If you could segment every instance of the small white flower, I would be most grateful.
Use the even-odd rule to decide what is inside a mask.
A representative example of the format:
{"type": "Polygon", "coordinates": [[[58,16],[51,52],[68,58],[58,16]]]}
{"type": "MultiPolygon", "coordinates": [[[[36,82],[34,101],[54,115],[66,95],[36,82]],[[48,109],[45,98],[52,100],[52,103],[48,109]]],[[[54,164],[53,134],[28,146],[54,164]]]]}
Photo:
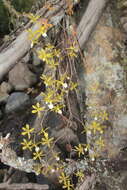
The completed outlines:
{"type": "Polygon", "coordinates": [[[67,83],[63,83],[63,87],[66,88],[68,87],[67,83]]]}
{"type": "Polygon", "coordinates": [[[60,114],[62,114],[62,111],[60,110],[57,112],[60,114]]]}
{"type": "Polygon", "coordinates": [[[59,161],[61,159],[58,157],[56,157],[56,160],[59,161]]]}
{"type": "Polygon", "coordinates": [[[36,147],[35,150],[37,153],[39,151],[39,147],[36,147]]]}
{"type": "Polygon", "coordinates": [[[89,135],[91,135],[91,131],[88,130],[87,133],[89,135]]]}
{"type": "Polygon", "coordinates": [[[96,118],[95,116],[94,120],[98,120],[97,116],[96,118]]]}
{"type": "Polygon", "coordinates": [[[95,158],[93,157],[92,156],[91,161],[95,161],[95,158]]]}
{"type": "Polygon", "coordinates": [[[33,44],[34,45],[32,41],[31,46],[31,48],[33,48],[33,44]]]}
{"type": "Polygon", "coordinates": [[[45,33],[42,34],[43,37],[47,37],[47,34],[45,33]]]}
{"type": "Polygon", "coordinates": [[[52,109],[54,107],[52,103],[48,104],[49,109],[52,109]]]}
{"type": "Polygon", "coordinates": [[[84,149],[86,153],[88,150],[88,148],[87,148],[84,149]]]}
{"type": "Polygon", "coordinates": [[[52,169],[51,172],[54,173],[55,171],[55,169],[52,169]]]}
{"type": "Polygon", "coordinates": [[[86,118],[86,115],[82,116],[85,118],[86,118]]]}
{"type": "Polygon", "coordinates": [[[89,149],[89,153],[91,160],[91,161],[95,161],[95,155],[94,157],[95,153],[92,149],[89,149]]]}

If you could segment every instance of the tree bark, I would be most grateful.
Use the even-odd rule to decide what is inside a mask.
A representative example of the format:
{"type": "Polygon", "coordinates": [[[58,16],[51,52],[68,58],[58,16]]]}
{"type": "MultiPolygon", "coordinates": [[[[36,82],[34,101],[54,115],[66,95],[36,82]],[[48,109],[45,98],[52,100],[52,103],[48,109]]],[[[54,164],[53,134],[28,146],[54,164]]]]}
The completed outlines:
{"type": "Polygon", "coordinates": [[[106,6],[106,4],[110,1],[108,0],[91,0],[88,5],[87,9],[82,18],[77,29],[77,37],[81,48],[83,49],[83,48],[85,44],[88,40],[90,35],[97,23],[103,11],[106,6]]]}
{"type": "MultiPolygon", "coordinates": [[[[123,42],[123,35],[117,22],[117,12],[115,3],[107,9],[103,15],[97,26],[86,47],[84,53],[86,61],[84,65],[85,70],[84,73],[86,84],[86,97],[87,95],[86,103],[88,106],[87,115],[86,113],[87,122],[86,126],[92,125],[92,122],[100,122],[102,126],[106,126],[104,133],[101,137],[104,138],[105,147],[97,151],[100,155],[105,158],[116,158],[119,154],[121,149],[126,146],[127,130],[126,124],[127,122],[127,108],[126,101],[127,103],[126,86],[126,75],[122,61],[122,54],[124,46],[122,40],[123,42]],[[109,119],[103,120],[101,116],[103,112],[107,112],[109,119]],[[116,18],[116,20],[113,19],[116,18]]],[[[98,134],[87,134],[88,141],[90,144],[93,143],[93,139],[97,139],[101,136],[98,134]]],[[[93,145],[96,150],[97,148],[95,142],[93,145]]]]}

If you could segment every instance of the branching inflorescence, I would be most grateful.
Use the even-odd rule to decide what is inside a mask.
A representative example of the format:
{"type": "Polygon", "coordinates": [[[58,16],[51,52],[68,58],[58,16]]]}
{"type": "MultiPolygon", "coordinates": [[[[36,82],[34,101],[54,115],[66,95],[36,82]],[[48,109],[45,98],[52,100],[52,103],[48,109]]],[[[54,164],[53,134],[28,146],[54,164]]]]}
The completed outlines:
{"type": "MultiPolygon", "coordinates": [[[[53,172],[59,172],[59,183],[63,184],[62,188],[69,190],[73,189],[74,187],[71,177],[64,172],[64,168],[65,166],[64,162],[67,161],[62,160],[57,152],[55,152],[53,148],[55,143],[57,140],[50,136],[49,131],[48,133],[48,128],[42,128],[38,134],[35,133],[34,135],[40,135],[40,140],[36,142],[33,138],[34,128],[30,128],[28,124],[23,128],[22,136],[23,134],[24,138],[22,143],[23,149],[29,149],[33,154],[33,160],[38,160],[38,164],[35,164],[34,169],[39,173],[44,172],[47,174],[53,172]],[[51,164],[50,160],[48,156],[49,151],[52,158],[56,160],[55,164],[51,164]],[[47,160],[45,161],[42,164],[42,160],[47,160]]],[[[40,77],[45,85],[46,87],[46,91],[41,93],[44,103],[45,101],[45,106],[38,102],[32,106],[32,113],[38,115],[39,118],[44,113],[48,111],[52,111],[58,114],[63,115],[63,111],[66,106],[65,102],[65,98],[69,92],[75,90],[77,87],[77,83],[73,82],[67,74],[68,73],[64,73],[57,79],[50,74],[42,74],[40,77]]],[[[70,39],[68,37],[68,43],[65,49],[59,49],[54,45],[48,42],[39,50],[37,52],[38,57],[52,70],[57,71],[59,65],[64,62],[64,57],[69,57],[69,60],[73,60],[77,57],[79,52],[78,45],[76,37],[76,32],[71,25],[72,33],[70,39]],[[71,39],[73,35],[73,40],[71,39]]],[[[84,125],[83,123],[84,128],[82,129],[82,133],[89,133],[89,135],[94,135],[97,133],[102,135],[106,127],[102,123],[108,119],[108,115],[106,111],[100,111],[96,110],[96,111],[91,112],[91,117],[94,118],[89,125],[84,125]]],[[[41,22],[41,27],[33,32],[31,29],[28,30],[29,34],[29,38],[31,41],[31,48],[33,48],[34,44],[38,44],[40,37],[47,38],[47,31],[53,26],[48,22],[51,20],[45,19],[40,19],[39,17],[32,14],[28,14],[27,16],[31,21],[35,23],[37,22],[41,22]]],[[[94,144],[101,149],[105,146],[104,141],[101,135],[98,139],[94,137],[92,143],[88,144],[83,144],[81,143],[71,149],[78,155],[79,159],[83,159],[90,151],[90,158],[93,162],[98,155],[94,149],[93,151],[93,144],[94,144]]],[[[76,169],[77,170],[73,173],[81,182],[85,178],[84,169],[76,169]]],[[[71,0],[67,2],[67,8],[66,13],[71,16],[73,13],[72,4],[71,0]]],[[[96,86],[96,90],[93,86],[93,91],[95,94],[98,89],[98,86],[96,86]]],[[[48,4],[47,6],[51,9],[53,6],[48,4]]]]}
{"type": "MultiPolygon", "coordinates": [[[[23,150],[29,150],[32,154],[32,167],[29,172],[33,171],[37,174],[43,173],[43,174],[47,175],[55,172],[59,173],[59,183],[62,184],[63,189],[71,190],[74,189],[73,182],[70,175],[65,172],[67,167],[66,160],[60,157],[60,154],[54,150],[54,146],[57,141],[53,136],[50,136],[49,129],[44,127],[42,122],[42,128],[37,132],[28,124],[23,126],[21,135],[24,137],[21,143],[23,150]],[[55,162],[52,161],[55,160],[55,162]]],[[[42,98],[45,103],[43,106],[40,101],[33,106],[31,111],[33,114],[37,114],[37,117],[42,117],[46,112],[50,111],[54,112],[63,116],[64,109],[66,108],[65,98],[70,91],[75,91],[77,87],[77,83],[72,81],[66,72],[60,76],[56,79],[53,75],[49,73],[40,75],[40,79],[45,83],[46,91],[41,93],[42,98]]],[[[95,138],[88,144],[79,143],[78,145],[71,148],[71,150],[75,152],[79,160],[84,160],[87,155],[88,157],[88,152],[90,152],[90,160],[94,161],[98,154],[96,153],[96,149],[93,149],[93,144],[94,144],[101,149],[105,146],[103,138],[103,134],[106,126],[103,123],[108,120],[108,115],[106,111],[95,110],[91,111],[91,115],[92,121],[87,124],[83,124],[82,133],[84,136],[87,132],[90,135],[100,134],[99,139],[95,138]]],[[[73,61],[77,57],[79,52],[77,40],[75,37],[76,35],[76,31],[72,30],[73,37],[68,38],[68,42],[67,46],[63,49],[59,48],[53,44],[48,42],[41,48],[37,51],[38,58],[44,62],[53,72],[57,71],[58,67],[63,63],[66,57],[73,61]]],[[[31,49],[34,45],[39,44],[40,37],[46,39],[48,36],[47,31],[53,26],[50,22],[50,19],[43,19],[36,15],[31,13],[25,15],[30,19],[31,23],[39,23],[39,28],[34,31],[28,28],[28,36],[31,43],[31,49]]],[[[84,168],[76,168],[76,171],[70,174],[76,176],[81,183],[85,177],[84,168]]],[[[69,0],[67,3],[67,8],[66,13],[71,16],[73,13],[73,1],[69,0]]],[[[94,86],[96,87],[91,86],[91,88],[95,94],[98,89],[98,85],[94,86]]],[[[49,9],[53,9],[52,4],[45,4],[49,9]]],[[[24,163],[23,159],[20,159],[22,164],[24,163]]],[[[69,28],[73,28],[72,26],[69,28]]]]}

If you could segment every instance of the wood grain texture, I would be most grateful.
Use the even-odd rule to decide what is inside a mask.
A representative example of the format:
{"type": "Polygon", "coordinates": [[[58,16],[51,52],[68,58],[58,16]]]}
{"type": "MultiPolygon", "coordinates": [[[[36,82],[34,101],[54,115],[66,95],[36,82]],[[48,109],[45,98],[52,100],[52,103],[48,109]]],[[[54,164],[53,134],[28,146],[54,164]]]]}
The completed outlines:
{"type": "Polygon", "coordinates": [[[106,5],[109,1],[110,0],[91,0],[89,3],[85,13],[84,14],[81,20],[77,29],[78,40],[81,48],[83,49],[84,45],[88,40],[91,33],[95,27],[104,9],[106,5]]]}

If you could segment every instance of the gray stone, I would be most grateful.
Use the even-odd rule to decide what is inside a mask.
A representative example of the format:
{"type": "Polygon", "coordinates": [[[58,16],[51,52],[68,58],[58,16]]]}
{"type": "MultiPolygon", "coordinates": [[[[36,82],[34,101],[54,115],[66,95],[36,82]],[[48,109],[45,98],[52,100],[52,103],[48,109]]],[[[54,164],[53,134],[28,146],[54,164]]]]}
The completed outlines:
{"type": "Polygon", "coordinates": [[[37,54],[33,52],[32,57],[32,62],[34,66],[38,66],[41,65],[42,61],[38,58],[37,54]]]}
{"type": "Polygon", "coordinates": [[[0,89],[0,104],[6,103],[9,96],[7,93],[3,92],[2,93],[0,89]]]}
{"type": "Polygon", "coordinates": [[[20,92],[14,92],[16,93],[12,93],[9,97],[7,101],[7,103],[5,107],[5,112],[8,113],[15,111],[21,110],[24,109],[28,104],[29,106],[30,101],[29,97],[26,93],[20,92]]]}
{"type": "Polygon", "coordinates": [[[34,101],[35,103],[40,102],[41,102],[43,98],[41,94],[39,94],[39,95],[35,97],[34,101]]]}
{"type": "Polygon", "coordinates": [[[79,144],[79,140],[76,134],[75,135],[71,128],[68,128],[66,127],[59,130],[54,131],[56,130],[54,130],[52,134],[53,137],[54,135],[55,139],[59,139],[57,138],[61,137],[60,140],[57,141],[57,143],[60,147],[62,145],[63,146],[67,146],[65,145],[69,142],[72,143],[76,145],[79,144]]]}
{"type": "Polygon", "coordinates": [[[15,90],[24,90],[32,86],[33,85],[37,82],[37,78],[35,74],[31,72],[25,63],[23,63],[21,62],[17,64],[9,73],[9,81],[13,86],[15,90]]]}
{"type": "Polygon", "coordinates": [[[10,93],[11,92],[13,87],[12,88],[11,84],[8,83],[4,81],[5,82],[2,82],[0,86],[1,92],[6,93],[10,93]]]}

